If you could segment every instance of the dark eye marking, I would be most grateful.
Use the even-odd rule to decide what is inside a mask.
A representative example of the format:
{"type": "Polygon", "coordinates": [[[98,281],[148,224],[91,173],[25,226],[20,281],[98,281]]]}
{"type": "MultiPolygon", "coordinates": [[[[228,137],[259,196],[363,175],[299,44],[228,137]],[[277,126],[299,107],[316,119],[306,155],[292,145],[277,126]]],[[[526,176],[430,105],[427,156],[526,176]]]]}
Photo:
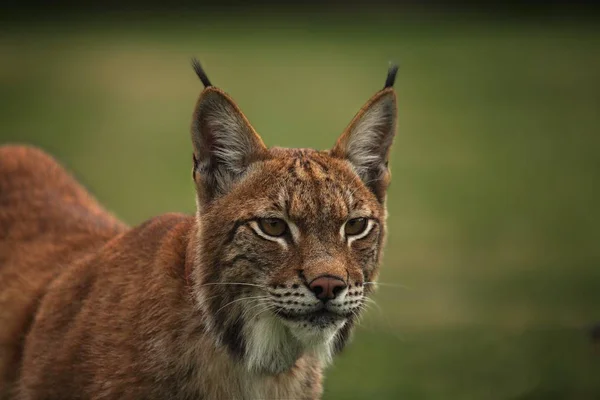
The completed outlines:
{"type": "Polygon", "coordinates": [[[234,239],[237,232],[240,227],[245,225],[250,221],[253,219],[241,219],[235,221],[233,226],[228,233],[227,239],[225,243],[223,244],[227,245],[233,242],[234,239]]]}

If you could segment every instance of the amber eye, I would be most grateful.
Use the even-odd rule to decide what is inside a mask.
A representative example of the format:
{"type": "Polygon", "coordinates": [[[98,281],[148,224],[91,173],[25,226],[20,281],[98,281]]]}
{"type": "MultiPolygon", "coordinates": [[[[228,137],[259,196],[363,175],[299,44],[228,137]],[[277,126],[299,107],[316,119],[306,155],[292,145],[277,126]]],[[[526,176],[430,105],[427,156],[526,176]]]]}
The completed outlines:
{"type": "Polygon", "coordinates": [[[353,236],[358,235],[364,232],[367,227],[367,218],[355,218],[347,221],[344,228],[345,234],[348,236],[353,236]]]}
{"type": "Polygon", "coordinates": [[[259,220],[258,223],[261,230],[266,234],[270,236],[277,237],[284,235],[287,230],[287,224],[282,219],[274,218],[265,218],[259,220]]]}

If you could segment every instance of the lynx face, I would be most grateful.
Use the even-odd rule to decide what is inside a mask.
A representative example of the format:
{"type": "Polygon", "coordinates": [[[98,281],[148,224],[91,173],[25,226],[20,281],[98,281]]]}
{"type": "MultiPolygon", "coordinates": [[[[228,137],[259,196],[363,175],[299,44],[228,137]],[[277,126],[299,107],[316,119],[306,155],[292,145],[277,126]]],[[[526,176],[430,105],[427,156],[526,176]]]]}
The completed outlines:
{"type": "MultiPolygon", "coordinates": [[[[267,148],[236,105],[223,91],[212,87],[197,65],[197,71],[207,86],[197,104],[192,129],[194,148],[194,178],[197,187],[199,227],[197,265],[190,274],[197,303],[207,317],[207,329],[214,334],[219,344],[224,346],[251,371],[274,374],[288,370],[305,353],[327,362],[346,342],[356,319],[360,315],[377,275],[385,231],[385,192],[389,181],[388,156],[396,125],[396,97],[390,83],[374,96],[357,115],[331,150],[267,148]]],[[[396,72],[391,70],[391,83],[396,72]]]]}

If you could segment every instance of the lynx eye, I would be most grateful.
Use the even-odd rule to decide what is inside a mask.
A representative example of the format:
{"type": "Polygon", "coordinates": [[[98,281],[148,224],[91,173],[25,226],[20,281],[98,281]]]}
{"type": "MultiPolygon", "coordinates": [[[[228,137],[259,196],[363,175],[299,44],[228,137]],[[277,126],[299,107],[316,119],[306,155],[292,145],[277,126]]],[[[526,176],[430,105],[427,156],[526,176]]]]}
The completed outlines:
{"type": "Polygon", "coordinates": [[[267,235],[274,237],[279,237],[285,234],[287,230],[287,224],[282,219],[274,218],[266,218],[262,219],[259,219],[258,224],[261,230],[267,235]]]}
{"type": "Polygon", "coordinates": [[[367,227],[367,218],[354,218],[347,221],[344,227],[344,231],[347,236],[355,236],[360,234],[364,232],[367,227]]]}

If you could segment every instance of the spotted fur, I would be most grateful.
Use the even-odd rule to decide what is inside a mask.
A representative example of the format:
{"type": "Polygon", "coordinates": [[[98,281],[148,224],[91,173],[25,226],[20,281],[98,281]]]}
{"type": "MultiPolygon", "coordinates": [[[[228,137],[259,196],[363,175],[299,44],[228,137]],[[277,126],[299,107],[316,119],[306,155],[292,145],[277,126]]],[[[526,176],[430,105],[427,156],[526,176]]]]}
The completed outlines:
{"type": "Polygon", "coordinates": [[[322,371],[346,344],[377,278],[385,234],[385,193],[389,180],[388,159],[396,125],[396,97],[387,77],[386,86],[367,102],[330,150],[267,148],[234,101],[223,91],[213,86],[198,63],[194,67],[206,86],[197,103],[192,121],[193,177],[196,186],[198,211],[195,215],[166,214],[129,228],[101,207],[54,159],[37,149],[25,146],[0,146],[0,399],[293,399],[318,399],[322,392],[322,371]],[[312,284],[319,277],[344,283],[334,297],[325,302],[312,284]],[[285,233],[275,238],[261,228],[261,219],[278,218],[286,223],[285,233]],[[350,238],[344,226],[352,218],[366,218],[365,230],[350,238]]]}

